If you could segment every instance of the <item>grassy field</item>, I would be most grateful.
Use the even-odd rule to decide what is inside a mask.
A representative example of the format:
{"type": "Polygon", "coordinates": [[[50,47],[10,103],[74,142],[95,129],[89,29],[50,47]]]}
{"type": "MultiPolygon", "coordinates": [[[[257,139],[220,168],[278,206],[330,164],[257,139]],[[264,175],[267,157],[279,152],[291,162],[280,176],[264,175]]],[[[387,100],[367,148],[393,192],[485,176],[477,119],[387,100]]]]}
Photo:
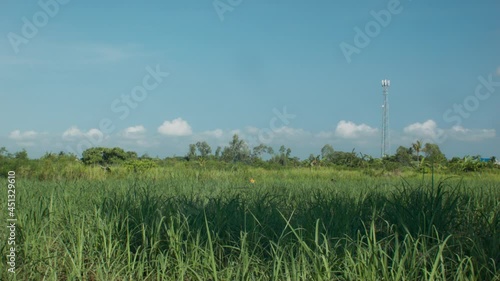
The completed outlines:
{"type": "MultiPolygon", "coordinates": [[[[369,176],[356,171],[336,171],[332,169],[291,169],[276,171],[248,168],[225,171],[195,169],[157,168],[145,175],[131,176],[120,170],[107,174],[99,169],[85,168],[86,179],[45,181],[19,177],[16,184],[17,248],[16,275],[7,273],[7,241],[1,242],[2,262],[0,266],[1,280],[500,280],[500,175],[474,174],[463,177],[448,177],[407,173],[400,175],[369,176]]],[[[8,237],[8,228],[1,227],[0,237],[8,237]]],[[[6,206],[7,194],[0,196],[0,206],[6,206]]],[[[7,210],[0,213],[2,223],[6,221],[7,210]]]]}

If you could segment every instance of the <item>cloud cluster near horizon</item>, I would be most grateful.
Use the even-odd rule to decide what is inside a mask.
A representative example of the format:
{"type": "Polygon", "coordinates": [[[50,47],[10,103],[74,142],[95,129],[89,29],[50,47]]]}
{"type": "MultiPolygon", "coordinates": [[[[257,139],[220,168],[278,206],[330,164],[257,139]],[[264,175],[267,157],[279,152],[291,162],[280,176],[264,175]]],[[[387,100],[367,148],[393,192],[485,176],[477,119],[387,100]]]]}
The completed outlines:
{"type": "Polygon", "coordinates": [[[164,121],[164,123],[156,130],[161,134],[167,136],[188,136],[192,134],[192,129],[188,122],[184,120],[181,118],[177,118],[171,121],[164,121]]]}
{"type": "MultiPolygon", "coordinates": [[[[194,132],[190,124],[182,118],[178,118],[163,121],[156,129],[157,134],[152,133],[143,125],[136,125],[128,127],[113,135],[105,136],[99,129],[93,128],[86,130],[80,129],[76,126],[72,126],[59,135],[55,134],[42,133],[31,130],[26,131],[14,130],[7,137],[19,146],[34,146],[37,142],[54,143],[75,143],[81,140],[88,139],[101,140],[102,146],[123,146],[133,148],[141,147],[146,148],[154,148],[179,139],[183,139],[182,144],[187,147],[187,143],[204,140],[215,145],[226,145],[233,135],[237,134],[244,140],[255,138],[260,128],[250,126],[243,129],[224,130],[220,128],[198,132],[194,132]]],[[[311,132],[300,128],[283,126],[275,130],[275,139],[268,145],[275,145],[292,143],[302,145],[315,143],[319,145],[327,143],[335,143],[348,142],[356,144],[358,150],[364,150],[364,145],[378,143],[380,130],[363,123],[359,124],[352,121],[340,120],[332,131],[311,132]]],[[[432,142],[440,134],[446,133],[453,140],[461,142],[479,142],[496,137],[496,129],[475,129],[456,126],[446,129],[440,128],[434,120],[427,120],[423,122],[416,122],[408,125],[400,132],[396,132],[393,143],[402,143],[408,146],[415,140],[422,140],[426,142],[432,142]]],[[[183,154],[185,149],[177,142],[181,150],[177,154],[183,154]]]]}

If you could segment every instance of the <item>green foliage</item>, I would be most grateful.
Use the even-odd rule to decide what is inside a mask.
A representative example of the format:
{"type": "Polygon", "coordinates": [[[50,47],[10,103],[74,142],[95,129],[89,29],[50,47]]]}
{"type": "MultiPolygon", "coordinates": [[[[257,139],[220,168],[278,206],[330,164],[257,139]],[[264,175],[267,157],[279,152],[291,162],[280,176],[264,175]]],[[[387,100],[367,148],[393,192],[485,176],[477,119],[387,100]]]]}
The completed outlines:
{"type": "Polygon", "coordinates": [[[397,162],[404,166],[410,166],[412,162],[412,158],[413,150],[412,148],[406,148],[402,146],[399,146],[397,150],[396,149],[395,160],[397,162]]]}
{"type": "Polygon", "coordinates": [[[400,234],[408,234],[415,236],[420,233],[431,237],[435,230],[439,233],[449,235],[447,231],[455,226],[458,222],[460,211],[457,206],[462,196],[458,193],[459,185],[455,188],[446,184],[446,182],[441,182],[434,186],[420,186],[416,188],[409,185],[408,182],[403,182],[401,188],[392,193],[387,212],[392,215],[391,220],[397,222],[400,234]]]}
{"type": "Polygon", "coordinates": [[[261,157],[265,154],[267,154],[271,156],[274,154],[274,151],[272,147],[262,144],[259,145],[253,148],[252,154],[252,158],[257,158],[261,159],[261,157]]]}
{"type": "Polygon", "coordinates": [[[224,147],[224,148],[221,155],[221,159],[227,162],[246,162],[250,157],[250,151],[247,145],[244,141],[245,140],[240,140],[238,135],[236,133],[235,136],[234,134],[231,142],[230,142],[228,147],[224,147]]]}
{"type": "Polygon", "coordinates": [[[473,157],[469,156],[465,156],[465,157],[461,159],[457,157],[452,158],[449,162],[448,164],[451,169],[456,172],[477,172],[486,168],[494,168],[494,162],[481,162],[480,160],[480,156],[475,156],[473,157]]]}
{"type": "Polygon", "coordinates": [[[216,150],[214,155],[216,159],[219,159],[221,157],[221,153],[222,149],[219,145],[216,150]]]}
{"type": "Polygon", "coordinates": [[[330,144],[325,144],[321,150],[321,157],[323,161],[329,162],[333,162],[334,156],[334,152],[335,152],[333,148],[330,144]]]}
{"type": "Polygon", "coordinates": [[[127,159],[137,159],[138,157],[138,156],[137,152],[132,151],[128,151],[126,152],[127,156],[127,159]]]}
{"type": "Polygon", "coordinates": [[[133,160],[128,160],[124,163],[124,167],[130,172],[139,173],[144,173],[149,170],[158,166],[156,162],[154,160],[150,159],[131,159],[133,160]]]}
{"type": "Polygon", "coordinates": [[[418,140],[414,143],[412,143],[412,148],[413,150],[416,154],[416,160],[419,161],[420,161],[420,153],[422,150],[422,144],[420,140],[418,140]]]}
{"type": "Polygon", "coordinates": [[[86,150],[82,153],[82,162],[87,165],[102,165],[104,166],[123,163],[126,159],[131,159],[131,157],[136,157],[137,155],[136,153],[126,152],[121,148],[117,147],[113,148],[94,147],[86,150]]]}
{"type": "Polygon", "coordinates": [[[187,156],[186,154],[186,158],[190,161],[194,160],[195,158],[196,160],[196,145],[194,144],[190,144],[189,146],[189,150],[187,156]]]}
{"type": "Polygon", "coordinates": [[[198,142],[196,143],[196,147],[198,150],[201,157],[205,158],[209,156],[212,152],[212,150],[210,146],[207,142],[203,141],[204,142],[198,142]]]}
{"type": "MultiPolygon", "coordinates": [[[[104,171],[119,171],[112,176],[126,176],[130,166],[134,168],[135,164],[123,164],[131,160],[153,160],[159,168],[180,164],[184,167],[200,168],[212,170],[226,170],[238,164],[267,169],[283,169],[304,167],[309,169],[321,167],[328,167],[344,170],[359,170],[368,175],[379,176],[383,175],[393,176],[406,171],[414,171],[420,173],[429,173],[433,171],[441,173],[498,173],[500,169],[495,157],[491,157],[489,162],[481,162],[481,156],[466,157],[462,159],[455,156],[448,162],[436,144],[425,144],[423,151],[427,157],[417,157],[413,155],[415,149],[419,147],[418,142],[407,148],[400,146],[394,155],[387,156],[382,159],[374,158],[365,154],[352,152],[336,151],[328,144],[322,148],[321,155],[313,155],[302,161],[298,158],[291,155],[291,149],[282,145],[276,154],[272,147],[261,144],[255,147],[251,151],[243,140],[239,139],[238,135],[234,135],[232,140],[226,148],[217,147],[215,155],[211,155],[211,148],[205,141],[190,145],[188,154],[183,157],[168,157],[163,160],[151,157],[146,153],[138,158],[136,152],[115,148],[94,147],[84,151],[81,161],[88,166],[101,166],[104,171]],[[192,160],[190,164],[184,163],[188,160],[192,160]]],[[[11,153],[4,148],[0,148],[0,174],[3,178],[9,170],[14,170],[28,177],[51,179],[64,177],[58,171],[63,170],[64,174],[72,178],[97,177],[105,177],[99,172],[95,172],[91,169],[84,169],[77,160],[75,155],[67,154],[63,152],[55,153],[47,153],[39,159],[29,159],[25,150],[11,153]]]]}
{"type": "Polygon", "coordinates": [[[5,147],[0,147],[0,177],[7,177],[7,173],[10,171],[19,171],[26,172],[30,171],[33,165],[33,160],[29,159],[27,152],[24,148],[20,151],[13,153],[9,153],[5,147]]]}
{"type": "Polygon", "coordinates": [[[99,164],[103,165],[104,163],[104,159],[103,155],[104,151],[105,148],[97,147],[93,148],[90,148],[86,150],[82,153],[82,162],[88,165],[94,165],[99,164]]]}
{"type": "Polygon", "coordinates": [[[357,155],[354,150],[352,151],[350,152],[334,151],[330,157],[331,161],[331,163],[336,165],[339,166],[343,166],[351,168],[360,167],[362,162],[362,158],[361,160],[357,155]]]}
{"type": "Polygon", "coordinates": [[[270,161],[273,163],[279,164],[281,166],[286,166],[290,164],[290,163],[295,160],[291,158],[291,149],[289,148],[287,148],[283,145],[282,145],[279,150],[279,154],[272,157],[270,161]]]}
{"type": "Polygon", "coordinates": [[[437,164],[442,164],[446,162],[446,158],[444,154],[441,151],[438,145],[436,144],[426,143],[423,149],[421,150],[425,153],[425,157],[427,160],[429,162],[437,164]]]}
{"type": "MultiPolygon", "coordinates": [[[[364,177],[355,171],[339,171],[327,168],[270,170],[250,168],[240,163],[234,171],[216,171],[179,167],[193,162],[184,161],[162,171],[160,181],[153,172],[159,168],[150,168],[140,177],[74,180],[47,181],[20,179],[17,196],[22,199],[22,208],[17,209],[17,280],[499,280],[500,210],[498,178],[437,179],[434,186],[425,179],[409,179],[402,183],[397,179],[364,177]],[[247,181],[250,176],[256,181],[252,184],[247,181]]],[[[4,254],[0,266],[0,280],[9,280],[4,254]]],[[[8,244],[0,241],[0,251],[5,252],[8,244]]],[[[0,235],[5,238],[8,230],[1,227],[0,235]]],[[[1,206],[7,203],[4,195],[0,200],[1,206]]],[[[101,170],[79,164],[85,169],[101,170]]],[[[50,162],[51,155],[43,159],[50,162]]]]}
{"type": "Polygon", "coordinates": [[[22,149],[22,150],[15,153],[14,154],[14,158],[21,161],[28,160],[28,154],[26,150],[24,149],[22,149]]]}
{"type": "Polygon", "coordinates": [[[11,156],[7,149],[4,147],[0,147],[0,159],[10,158],[11,156]]]}

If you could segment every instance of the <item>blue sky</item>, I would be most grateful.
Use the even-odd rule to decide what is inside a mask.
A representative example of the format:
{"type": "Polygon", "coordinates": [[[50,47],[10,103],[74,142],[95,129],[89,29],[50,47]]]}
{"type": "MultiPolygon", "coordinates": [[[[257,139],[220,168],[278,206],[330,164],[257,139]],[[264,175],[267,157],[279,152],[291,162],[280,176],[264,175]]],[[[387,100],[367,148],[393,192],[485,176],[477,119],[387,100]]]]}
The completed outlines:
{"type": "Polygon", "coordinates": [[[337,150],[358,151],[379,157],[382,110],[382,79],[391,79],[389,92],[391,153],[400,145],[408,146],[417,139],[437,143],[448,157],[469,155],[500,156],[500,113],[500,2],[495,0],[471,1],[378,0],[374,1],[219,0],[149,1],[90,1],[64,0],[19,1],[8,0],[0,2],[0,144],[13,152],[25,148],[33,158],[48,152],[70,151],[78,153],[89,146],[120,146],[126,149],[161,157],[186,154],[189,143],[205,140],[214,147],[226,145],[236,132],[252,146],[262,142],[277,148],[282,144],[292,148],[292,154],[304,158],[310,153],[319,154],[322,146],[329,143],[337,150]]]}

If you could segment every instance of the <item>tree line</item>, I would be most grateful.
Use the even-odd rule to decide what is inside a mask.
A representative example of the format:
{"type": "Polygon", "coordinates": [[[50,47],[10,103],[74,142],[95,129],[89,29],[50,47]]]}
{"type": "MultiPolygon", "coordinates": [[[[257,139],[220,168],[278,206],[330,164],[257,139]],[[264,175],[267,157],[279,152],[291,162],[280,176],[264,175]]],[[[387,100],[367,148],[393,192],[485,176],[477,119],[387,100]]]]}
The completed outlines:
{"type": "Polygon", "coordinates": [[[109,172],[112,166],[124,166],[135,172],[147,170],[153,167],[162,166],[182,162],[197,166],[219,168],[233,164],[239,164],[265,168],[308,167],[312,169],[319,167],[331,167],[355,169],[360,168],[367,168],[388,170],[407,169],[425,170],[431,167],[440,170],[449,170],[455,172],[472,172],[487,168],[493,169],[500,168],[495,157],[483,158],[479,155],[473,156],[446,158],[437,144],[416,142],[407,147],[401,146],[397,148],[395,154],[380,158],[376,158],[353,150],[349,152],[335,150],[332,145],[326,144],[322,147],[319,154],[311,154],[307,159],[302,159],[292,156],[292,149],[282,144],[276,152],[271,146],[260,144],[251,148],[236,133],[226,147],[218,146],[214,151],[206,141],[200,141],[188,145],[187,155],[179,157],[167,157],[162,159],[145,154],[140,157],[135,151],[127,151],[118,147],[111,148],[101,147],[95,147],[85,150],[80,158],[75,155],[63,152],[55,153],[47,153],[39,159],[29,159],[25,149],[11,154],[5,147],[0,147],[0,171],[3,175],[10,169],[14,169],[38,160],[45,163],[50,162],[75,162],[91,166],[99,166],[109,172]]]}

